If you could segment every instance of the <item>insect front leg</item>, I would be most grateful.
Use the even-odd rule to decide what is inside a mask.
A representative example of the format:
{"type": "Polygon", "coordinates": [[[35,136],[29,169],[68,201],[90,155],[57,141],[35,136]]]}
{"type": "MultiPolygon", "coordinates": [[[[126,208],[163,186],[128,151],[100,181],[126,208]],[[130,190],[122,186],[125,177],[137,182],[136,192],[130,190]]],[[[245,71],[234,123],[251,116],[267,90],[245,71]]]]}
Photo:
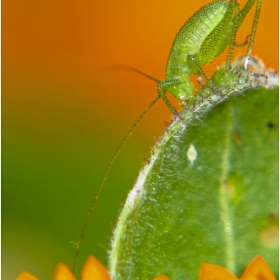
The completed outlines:
{"type": "Polygon", "coordinates": [[[166,91],[166,87],[176,85],[180,83],[180,80],[170,80],[168,81],[163,81],[159,83],[157,89],[159,94],[163,100],[165,102],[172,113],[174,115],[178,114],[177,113],[176,109],[175,109],[167,98],[165,94],[167,90],[166,91]]]}

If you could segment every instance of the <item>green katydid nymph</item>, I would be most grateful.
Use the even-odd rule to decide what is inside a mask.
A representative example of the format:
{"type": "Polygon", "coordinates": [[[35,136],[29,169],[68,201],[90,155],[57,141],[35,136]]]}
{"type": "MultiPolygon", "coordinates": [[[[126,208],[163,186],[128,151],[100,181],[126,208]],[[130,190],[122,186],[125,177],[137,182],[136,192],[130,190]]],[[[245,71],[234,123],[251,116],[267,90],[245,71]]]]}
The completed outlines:
{"type": "Polygon", "coordinates": [[[194,86],[190,79],[191,74],[203,76],[206,82],[207,88],[207,93],[220,94],[219,84],[215,84],[215,79],[209,79],[201,67],[210,62],[221,53],[229,46],[229,50],[226,63],[226,70],[231,70],[231,60],[234,47],[236,45],[235,36],[243,21],[255,2],[257,2],[255,14],[250,36],[244,67],[246,71],[249,62],[256,31],[259,16],[262,2],[259,0],[248,0],[243,9],[241,9],[239,4],[236,0],[227,1],[219,0],[207,4],[191,16],[187,22],[182,27],[178,33],[174,41],[170,51],[166,67],[166,76],[161,82],[138,70],[135,70],[158,83],[158,94],[144,111],[133,125],[117,149],[110,162],[89,210],[85,224],[80,237],[77,243],[77,247],[73,271],[74,272],[79,252],[94,208],[100,195],[112,166],[119,153],[134,129],[149,110],[154,105],[158,99],[162,98],[175,117],[178,113],[173,107],[165,95],[167,91],[172,94],[178,102],[189,107],[195,103],[195,100],[200,98],[195,92],[194,86]]]}
{"type": "MultiPolygon", "coordinates": [[[[200,74],[210,83],[214,91],[217,90],[216,86],[211,82],[202,69],[201,66],[212,61],[212,59],[222,53],[230,43],[230,48],[227,60],[227,67],[230,68],[230,63],[235,42],[235,36],[238,29],[249,11],[256,0],[248,0],[244,8],[240,11],[239,3],[235,1],[216,1],[208,4],[199,10],[186,22],[177,35],[173,43],[169,56],[166,68],[166,76],[163,81],[158,84],[158,90],[159,94],[164,100],[172,112],[175,112],[172,106],[165,96],[167,91],[174,95],[177,100],[192,103],[191,101],[194,100],[194,87],[190,79],[190,74],[200,74]]],[[[250,56],[257,26],[261,5],[261,0],[258,0],[247,53],[246,57],[245,68],[247,67],[250,56]]]]}

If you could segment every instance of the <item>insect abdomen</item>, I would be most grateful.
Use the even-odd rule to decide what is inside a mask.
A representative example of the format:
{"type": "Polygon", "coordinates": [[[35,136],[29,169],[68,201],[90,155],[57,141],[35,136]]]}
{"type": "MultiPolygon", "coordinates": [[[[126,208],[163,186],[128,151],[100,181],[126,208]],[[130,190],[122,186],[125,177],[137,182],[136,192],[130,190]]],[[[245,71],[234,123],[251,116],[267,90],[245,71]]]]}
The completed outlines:
{"type": "Polygon", "coordinates": [[[180,30],[177,35],[174,41],[170,52],[169,57],[166,68],[167,75],[177,75],[181,73],[189,73],[194,72],[190,69],[186,69],[189,67],[186,62],[189,55],[195,55],[200,52],[200,48],[206,38],[220,22],[223,18],[227,11],[228,6],[230,2],[222,1],[216,1],[208,4],[194,14],[184,25],[180,30]]]}

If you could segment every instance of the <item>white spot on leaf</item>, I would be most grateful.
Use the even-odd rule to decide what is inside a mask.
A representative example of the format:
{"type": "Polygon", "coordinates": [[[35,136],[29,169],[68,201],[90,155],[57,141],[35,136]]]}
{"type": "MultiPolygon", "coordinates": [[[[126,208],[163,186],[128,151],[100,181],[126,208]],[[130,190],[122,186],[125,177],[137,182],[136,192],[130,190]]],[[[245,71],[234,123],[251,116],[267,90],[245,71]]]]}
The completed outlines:
{"type": "Polygon", "coordinates": [[[190,161],[191,165],[193,165],[193,162],[196,160],[197,156],[197,152],[194,146],[194,145],[191,144],[188,150],[187,155],[188,160],[190,161]]]}

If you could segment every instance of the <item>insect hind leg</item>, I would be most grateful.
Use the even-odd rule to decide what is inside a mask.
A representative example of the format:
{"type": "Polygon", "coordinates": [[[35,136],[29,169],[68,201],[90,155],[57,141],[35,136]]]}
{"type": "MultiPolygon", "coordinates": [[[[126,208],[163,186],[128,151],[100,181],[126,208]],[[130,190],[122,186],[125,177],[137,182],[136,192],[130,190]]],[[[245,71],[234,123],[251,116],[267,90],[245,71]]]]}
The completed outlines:
{"type": "Polygon", "coordinates": [[[262,0],[257,0],[257,5],[256,9],[253,23],[251,31],[251,35],[249,44],[248,48],[244,65],[245,69],[249,68],[248,67],[250,58],[253,45],[255,37],[258,21],[260,14],[261,7],[262,3],[262,0]]]}
{"type": "Polygon", "coordinates": [[[250,36],[249,46],[248,47],[245,61],[244,66],[245,69],[248,69],[249,61],[250,63],[250,58],[254,41],[256,33],[256,31],[258,23],[258,19],[259,19],[262,2],[262,0],[248,0],[247,2],[241,11],[237,13],[236,19],[235,21],[236,31],[242,23],[244,19],[245,18],[255,2],[257,2],[254,18],[250,36]]]}

